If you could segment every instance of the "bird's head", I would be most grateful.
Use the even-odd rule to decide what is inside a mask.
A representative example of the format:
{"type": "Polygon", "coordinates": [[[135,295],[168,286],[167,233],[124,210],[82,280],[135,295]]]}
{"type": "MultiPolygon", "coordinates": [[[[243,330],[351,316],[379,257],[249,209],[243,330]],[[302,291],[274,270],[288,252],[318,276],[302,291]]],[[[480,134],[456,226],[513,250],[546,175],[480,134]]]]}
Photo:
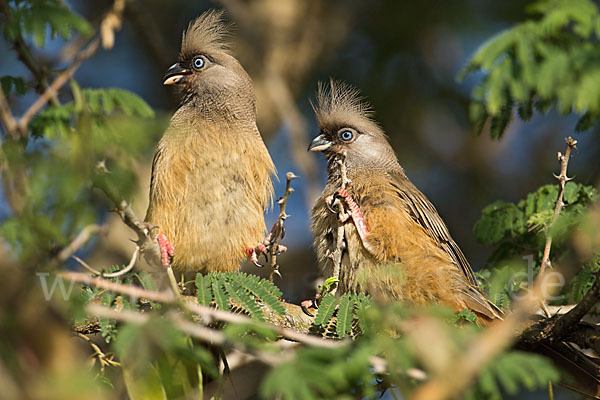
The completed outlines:
{"type": "MultiPolygon", "coordinates": [[[[227,39],[229,25],[223,21],[223,12],[212,10],[206,12],[190,23],[183,35],[179,60],[169,68],[164,77],[164,85],[176,85],[182,93],[182,104],[192,102],[200,106],[204,105],[214,108],[232,104],[238,107],[255,108],[255,98],[250,77],[237,60],[229,53],[227,39]]],[[[210,112],[218,112],[217,109],[210,112]]],[[[239,111],[235,109],[230,111],[239,111]]]]}
{"type": "Polygon", "coordinates": [[[319,126],[319,135],[313,140],[308,149],[314,152],[323,152],[331,163],[341,153],[346,153],[346,163],[349,168],[381,167],[386,168],[398,163],[393,150],[389,144],[386,135],[378,124],[371,119],[372,112],[370,106],[364,101],[358,90],[349,85],[342,82],[330,81],[329,85],[319,84],[316,102],[313,106],[319,126]]]}

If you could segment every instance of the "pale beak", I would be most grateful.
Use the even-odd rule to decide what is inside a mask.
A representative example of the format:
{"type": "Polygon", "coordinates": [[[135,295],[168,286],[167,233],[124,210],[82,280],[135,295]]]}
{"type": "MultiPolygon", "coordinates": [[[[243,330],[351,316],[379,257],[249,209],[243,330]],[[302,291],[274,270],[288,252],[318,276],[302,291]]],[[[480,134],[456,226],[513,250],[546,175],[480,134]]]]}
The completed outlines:
{"type": "Polygon", "coordinates": [[[177,63],[171,66],[166,73],[163,79],[163,85],[171,85],[180,83],[185,76],[191,74],[190,69],[184,68],[181,64],[177,63]]]}
{"type": "Polygon", "coordinates": [[[312,142],[308,148],[308,151],[315,152],[321,152],[327,150],[332,147],[333,143],[327,139],[324,135],[318,135],[312,142]]]}

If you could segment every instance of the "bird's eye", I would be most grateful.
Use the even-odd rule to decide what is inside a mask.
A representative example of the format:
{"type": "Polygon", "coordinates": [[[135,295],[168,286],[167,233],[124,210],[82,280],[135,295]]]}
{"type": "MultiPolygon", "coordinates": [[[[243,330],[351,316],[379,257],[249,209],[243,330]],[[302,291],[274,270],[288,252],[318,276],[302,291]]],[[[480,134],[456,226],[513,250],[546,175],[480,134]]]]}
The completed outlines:
{"type": "Polygon", "coordinates": [[[351,130],[345,129],[347,130],[342,130],[339,135],[340,139],[346,142],[353,140],[354,134],[351,130]]]}
{"type": "Polygon", "coordinates": [[[205,62],[204,58],[200,56],[193,59],[192,64],[194,68],[194,69],[198,70],[204,67],[205,63],[205,62]]]}

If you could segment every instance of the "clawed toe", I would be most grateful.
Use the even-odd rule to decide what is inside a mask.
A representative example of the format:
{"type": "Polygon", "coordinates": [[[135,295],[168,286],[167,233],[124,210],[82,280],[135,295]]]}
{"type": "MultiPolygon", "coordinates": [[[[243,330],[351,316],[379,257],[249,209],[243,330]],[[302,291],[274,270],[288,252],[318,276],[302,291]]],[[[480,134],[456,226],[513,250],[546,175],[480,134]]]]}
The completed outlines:
{"type": "Polygon", "coordinates": [[[155,240],[158,244],[160,249],[162,263],[165,268],[170,266],[170,261],[174,254],[174,246],[170,242],[166,235],[161,233],[156,236],[155,240]]]}
{"type": "Polygon", "coordinates": [[[315,299],[311,299],[309,300],[305,300],[300,303],[301,308],[303,312],[307,315],[311,317],[312,317],[316,316],[307,309],[311,308],[316,309],[318,308],[315,299]]]}
{"type": "Polygon", "coordinates": [[[245,252],[246,254],[250,256],[250,261],[252,262],[258,267],[262,268],[264,266],[259,263],[259,259],[260,255],[264,255],[266,259],[266,257],[268,253],[267,247],[261,242],[254,247],[248,248],[247,248],[245,252]]]}

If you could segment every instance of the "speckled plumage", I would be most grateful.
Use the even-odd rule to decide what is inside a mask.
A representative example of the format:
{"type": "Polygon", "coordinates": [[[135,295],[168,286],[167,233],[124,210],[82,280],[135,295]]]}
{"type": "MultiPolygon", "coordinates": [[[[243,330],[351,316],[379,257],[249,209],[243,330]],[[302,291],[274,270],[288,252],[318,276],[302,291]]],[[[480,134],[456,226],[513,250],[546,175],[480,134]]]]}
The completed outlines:
{"type": "Polygon", "coordinates": [[[381,128],[371,119],[368,106],[363,103],[355,90],[344,84],[332,82],[329,90],[321,86],[315,108],[322,139],[332,144],[325,152],[328,162],[328,183],[312,210],[312,226],[315,247],[323,276],[331,276],[334,261],[327,255],[334,250],[333,230],[337,228],[337,216],[326,208],[325,198],[338,190],[341,185],[340,171],[334,160],[338,152],[345,151],[348,177],[351,181],[346,189],[358,205],[365,219],[369,231],[367,239],[373,249],[370,253],[364,246],[351,219],[344,224],[346,245],[340,273],[340,292],[368,292],[380,301],[396,300],[416,304],[438,303],[447,305],[459,311],[466,308],[473,310],[484,322],[500,317],[501,313],[479,289],[474,275],[465,257],[432,204],[407,178],[381,128]],[[346,144],[340,136],[346,127],[355,132],[354,139],[346,144]]]}
{"type": "Polygon", "coordinates": [[[159,227],[159,231],[165,234],[174,246],[173,268],[182,271],[236,271],[242,259],[246,257],[245,250],[253,247],[265,237],[264,210],[270,205],[273,191],[271,177],[276,171],[256,126],[255,96],[250,78],[235,58],[230,55],[223,40],[227,30],[220,13],[208,12],[192,22],[183,36],[179,65],[193,71],[176,84],[182,91],[182,104],[172,118],[170,124],[158,145],[153,162],[149,204],[146,221],[159,227]],[[206,63],[202,70],[193,70],[191,63],[193,58],[200,55],[205,57],[206,63]]]}

